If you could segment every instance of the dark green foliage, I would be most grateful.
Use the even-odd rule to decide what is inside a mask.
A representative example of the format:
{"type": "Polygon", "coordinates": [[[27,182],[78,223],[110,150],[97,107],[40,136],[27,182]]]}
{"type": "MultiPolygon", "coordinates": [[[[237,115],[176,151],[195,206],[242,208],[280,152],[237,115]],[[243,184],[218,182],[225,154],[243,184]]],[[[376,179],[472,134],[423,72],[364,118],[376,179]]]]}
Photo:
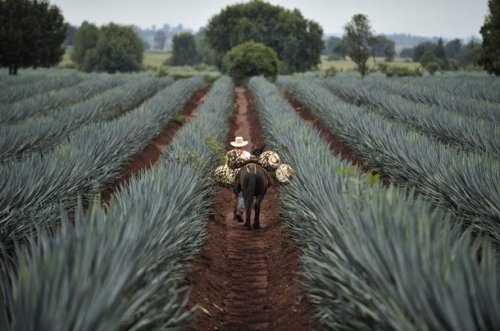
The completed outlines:
{"type": "Polygon", "coordinates": [[[388,77],[405,77],[409,76],[410,77],[422,76],[422,72],[419,68],[413,69],[403,66],[390,66],[384,63],[379,63],[378,66],[380,70],[381,71],[388,77]]]}
{"type": "Polygon", "coordinates": [[[448,61],[446,49],[444,45],[444,41],[440,38],[437,43],[428,42],[422,43],[418,45],[414,48],[413,61],[419,62],[424,66],[431,62],[436,62],[439,66],[441,68],[446,70],[449,69],[450,65],[449,61],[448,61]]]}
{"type": "Polygon", "coordinates": [[[161,50],[162,50],[165,48],[166,38],[166,33],[162,30],[160,30],[156,32],[154,38],[155,44],[155,48],[161,50]]]}
{"type": "Polygon", "coordinates": [[[449,42],[445,45],[446,55],[449,58],[456,59],[458,56],[462,48],[462,43],[460,39],[455,39],[449,42]]]}
{"type": "Polygon", "coordinates": [[[482,49],[480,44],[475,43],[472,41],[463,47],[458,55],[458,61],[459,65],[465,67],[474,66],[478,65],[478,63],[482,49]]]}
{"type": "Polygon", "coordinates": [[[112,73],[117,72],[137,71],[141,69],[143,57],[144,46],[143,42],[130,27],[120,26],[112,23],[99,29],[93,24],[84,22],[75,35],[75,42],[72,57],[73,61],[77,64],[78,69],[88,72],[95,71],[112,73]]]}
{"type": "Polygon", "coordinates": [[[325,47],[323,50],[323,54],[328,56],[328,58],[332,60],[343,59],[347,56],[347,47],[345,39],[343,38],[334,37],[332,36],[327,39],[325,47]]]}
{"type": "Polygon", "coordinates": [[[353,16],[352,20],[345,26],[345,34],[344,38],[346,39],[348,54],[351,58],[358,66],[358,70],[363,77],[367,74],[368,70],[367,62],[371,54],[370,42],[372,39],[371,27],[367,16],[362,14],[358,14],[353,16]]]}
{"type": "Polygon", "coordinates": [[[72,60],[77,64],[80,70],[87,71],[91,71],[91,67],[89,59],[90,54],[90,50],[96,49],[99,36],[99,29],[93,24],[87,22],[83,22],[81,26],[75,35],[74,40],[74,46],[71,55],[72,60]],[[87,65],[90,68],[86,69],[87,65]]]}
{"type": "Polygon", "coordinates": [[[68,26],[66,34],[66,38],[64,42],[64,46],[73,46],[76,33],[78,31],[78,27],[72,25],[68,25],[68,26]]]}
{"type": "Polygon", "coordinates": [[[500,0],[489,0],[488,4],[489,8],[489,14],[486,18],[484,23],[480,30],[483,38],[482,51],[478,62],[491,74],[500,75],[500,0]]]}
{"type": "Polygon", "coordinates": [[[292,11],[260,1],[252,1],[248,3],[229,6],[211,19],[206,30],[207,43],[216,51],[216,64],[221,68],[223,55],[236,45],[248,41],[252,41],[262,43],[274,50],[283,64],[284,72],[290,73],[300,71],[306,71],[320,62],[320,54],[324,45],[322,38],[322,28],[315,22],[304,18],[299,10],[292,11]]]}
{"type": "Polygon", "coordinates": [[[394,59],[395,53],[395,43],[384,35],[379,35],[372,38],[371,42],[372,56],[375,57],[384,57],[385,60],[390,62],[394,59]]]}
{"type": "Polygon", "coordinates": [[[266,78],[274,80],[278,73],[280,64],[276,54],[272,48],[268,47],[261,43],[249,42],[245,42],[231,49],[225,56],[223,60],[226,71],[233,79],[237,85],[241,85],[245,83],[247,79],[253,76],[264,75],[266,78]]]}
{"type": "Polygon", "coordinates": [[[195,40],[196,48],[200,57],[200,62],[210,65],[214,65],[216,62],[216,54],[214,50],[210,47],[206,39],[206,28],[201,28],[194,36],[195,40]]]}
{"type": "Polygon", "coordinates": [[[424,68],[432,75],[433,75],[442,68],[438,62],[427,62],[426,64],[425,62],[424,68]]]}
{"type": "Polygon", "coordinates": [[[425,42],[419,44],[413,48],[413,61],[417,62],[421,62],[421,58],[423,57],[426,52],[430,52],[435,55],[435,52],[434,52],[436,44],[435,44],[431,42],[425,42]]]}
{"type": "Polygon", "coordinates": [[[173,40],[173,44],[172,57],[169,64],[176,66],[191,65],[199,63],[199,56],[197,51],[194,36],[190,33],[186,32],[178,35],[174,36],[173,40]]]}
{"type": "Polygon", "coordinates": [[[400,57],[405,58],[413,58],[414,56],[414,49],[412,48],[403,48],[400,53],[400,57]]]}
{"type": "Polygon", "coordinates": [[[46,1],[0,0],[0,66],[9,67],[9,74],[16,75],[18,68],[36,67],[48,67],[59,63],[64,53],[64,49],[62,45],[66,37],[66,33],[67,25],[58,7],[50,4],[46,1]]]}

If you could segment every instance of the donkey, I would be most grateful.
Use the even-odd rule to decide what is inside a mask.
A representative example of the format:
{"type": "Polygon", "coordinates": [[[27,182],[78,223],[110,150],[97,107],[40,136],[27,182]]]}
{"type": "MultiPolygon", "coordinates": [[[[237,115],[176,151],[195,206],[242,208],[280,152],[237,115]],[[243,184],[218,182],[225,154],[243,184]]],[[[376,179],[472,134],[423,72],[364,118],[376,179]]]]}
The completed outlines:
{"type": "MultiPolygon", "coordinates": [[[[242,191],[244,200],[246,215],[246,220],[245,225],[249,231],[252,229],[250,218],[253,202],[255,197],[253,230],[260,228],[260,222],[259,218],[260,212],[260,205],[271,183],[269,176],[266,170],[254,161],[250,161],[242,167],[236,179],[234,191],[237,197],[238,192],[242,191]]],[[[258,157],[265,147],[263,146],[253,150],[252,153],[258,157]]],[[[237,208],[235,204],[234,213],[235,217],[240,223],[244,220],[236,213],[237,208]]]]}

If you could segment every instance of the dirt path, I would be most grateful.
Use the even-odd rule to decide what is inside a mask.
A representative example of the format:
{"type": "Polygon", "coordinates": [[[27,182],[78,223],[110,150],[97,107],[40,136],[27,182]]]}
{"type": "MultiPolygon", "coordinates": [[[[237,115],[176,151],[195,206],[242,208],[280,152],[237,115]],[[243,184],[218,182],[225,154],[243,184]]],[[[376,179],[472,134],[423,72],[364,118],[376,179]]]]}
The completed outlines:
{"type": "Polygon", "coordinates": [[[116,180],[106,191],[102,193],[102,200],[103,204],[107,204],[111,198],[111,197],[118,189],[122,185],[126,184],[132,177],[136,176],[142,171],[150,168],[155,165],[157,165],[163,152],[172,140],[179,129],[190,121],[198,114],[198,110],[201,104],[205,99],[207,92],[206,90],[200,90],[195,93],[184,107],[182,114],[184,118],[183,124],[175,120],[170,120],[166,125],[162,132],[147,145],[144,150],[139,153],[134,160],[133,160],[128,164],[121,177],[116,180]]]}
{"type": "MultiPolygon", "coordinates": [[[[279,202],[278,193],[275,188],[270,188],[262,203],[261,214],[261,230],[247,231],[243,224],[233,221],[231,205],[232,193],[229,189],[219,188],[214,203],[214,216],[207,221],[207,239],[198,258],[193,261],[186,282],[192,289],[189,306],[199,305],[198,315],[195,321],[193,330],[313,330],[316,325],[312,316],[310,307],[302,293],[298,281],[299,262],[295,247],[291,239],[285,232],[282,221],[279,216],[279,202]]],[[[236,136],[241,136],[250,141],[248,150],[265,143],[257,115],[250,102],[250,96],[246,90],[237,87],[235,99],[239,111],[231,118],[231,128],[226,141],[226,150],[231,148],[229,143],[236,136]]]]}

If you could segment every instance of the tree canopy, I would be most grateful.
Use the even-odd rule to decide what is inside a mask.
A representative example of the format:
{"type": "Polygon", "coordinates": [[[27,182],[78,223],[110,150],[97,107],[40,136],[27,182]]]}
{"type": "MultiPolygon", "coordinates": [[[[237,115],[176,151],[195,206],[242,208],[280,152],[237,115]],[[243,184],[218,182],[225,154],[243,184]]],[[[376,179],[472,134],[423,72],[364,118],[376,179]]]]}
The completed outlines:
{"type": "Polygon", "coordinates": [[[379,35],[373,37],[371,41],[372,57],[384,57],[385,60],[389,62],[394,60],[395,54],[395,43],[384,35],[379,35]]]}
{"type": "Polygon", "coordinates": [[[63,43],[66,37],[66,33],[67,25],[58,7],[54,5],[50,5],[47,1],[42,1],[0,0],[0,65],[9,68],[9,74],[17,74],[18,68],[36,67],[48,67],[59,63],[64,53],[63,43]]]}
{"type": "Polygon", "coordinates": [[[489,9],[489,13],[485,19],[484,23],[480,30],[483,38],[482,51],[480,55],[479,62],[490,74],[500,75],[500,0],[489,0],[488,5],[489,9]]]}
{"type": "Polygon", "coordinates": [[[250,42],[246,42],[232,48],[229,52],[227,52],[223,60],[225,71],[232,77],[236,84],[243,85],[249,77],[260,75],[264,75],[266,78],[274,80],[279,71],[280,62],[275,52],[272,48],[268,47],[261,43],[250,42]]]}
{"type": "Polygon", "coordinates": [[[186,32],[179,34],[174,36],[173,40],[172,57],[169,63],[175,66],[186,65],[192,65],[200,62],[200,57],[197,51],[195,41],[193,34],[186,32]]]}
{"type": "Polygon", "coordinates": [[[288,10],[282,7],[269,4],[262,1],[255,0],[248,3],[242,3],[229,6],[210,19],[206,31],[207,42],[216,52],[216,64],[222,68],[222,58],[226,52],[238,44],[248,41],[258,42],[272,48],[283,63],[283,70],[288,73],[300,71],[306,71],[320,62],[320,55],[324,45],[322,38],[323,31],[318,23],[304,18],[299,10],[288,10]]]}
{"type": "Polygon", "coordinates": [[[73,61],[77,64],[78,69],[88,72],[95,71],[103,71],[112,73],[119,72],[135,71],[140,70],[142,64],[144,47],[143,41],[134,33],[131,27],[122,26],[111,23],[111,24],[99,28],[92,24],[84,22],[77,32],[75,36],[74,46],[72,56],[73,61]]]}
{"type": "Polygon", "coordinates": [[[371,48],[370,44],[373,39],[373,36],[368,18],[362,14],[355,14],[352,19],[345,27],[345,32],[344,39],[346,40],[348,56],[357,64],[358,70],[363,77],[367,74],[368,70],[367,62],[371,54],[371,48]]]}
{"type": "Polygon", "coordinates": [[[165,48],[166,41],[167,37],[165,32],[163,30],[159,30],[154,34],[155,49],[162,50],[165,48]]]}

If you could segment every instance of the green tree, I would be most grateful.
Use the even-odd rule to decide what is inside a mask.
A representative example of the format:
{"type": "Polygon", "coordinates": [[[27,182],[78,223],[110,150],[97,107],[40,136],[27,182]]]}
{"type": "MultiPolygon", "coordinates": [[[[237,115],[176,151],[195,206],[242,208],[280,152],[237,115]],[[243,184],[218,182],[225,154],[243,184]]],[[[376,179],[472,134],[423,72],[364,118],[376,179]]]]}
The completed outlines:
{"type": "Polygon", "coordinates": [[[73,50],[71,54],[71,57],[73,61],[77,66],[78,69],[88,72],[93,71],[96,65],[97,59],[95,53],[99,37],[99,28],[93,24],[84,21],[80,27],[77,31],[74,38],[74,43],[73,50]]]}
{"type": "Polygon", "coordinates": [[[290,10],[261,1],[256,0],[246,3],[242,3],[229,6],[211,18],[206,30],[207,42],[216,53],[216,65],[222,68],[222,58],[226,52],[238,44],[248,41],[260,42],[273,49],[282,61],[284,72],[288,73],[307,70],[320,63],[320,55],[324,45],[322,38],[323,31],[319,25],[315,22],[304,18],[299,10],[290,10]]]}
{"type": "Polygon", "coordinates": [[[421,59],[424,54],[428,51],[432,52],[434,55],[435,44],[434,44],[430,42],[424,42],[419,44],[413,48],[413,61],[416,62],[421,62],[421,59]]]}
{"type": "Polygon", "coordinates": [[[384,57],[385,60],[390,62],[394,59],[395,53],[395,43],[384,35],[379,35],[372,38],[371,42],[372,56],[375,57],[384,57]]]}
{"type": "Polygon", "coordinates": [[[155,34],[154,38],[155,46],[156,49],[163,50],[165,47],[166,39],[166,35],[164,31],[162,30],[158,30],[155,34]]]}
{"type": "Polygon", "coordinates": [[[428,62],[435,62],[439,64],[440,69],[446,70],[450,69],[450,63],[447,57],[443,39],[440,38],[437,43],[427,42],[422,43],[418,45],[414,48],[414,53],[413,60],[420,63],[425,66],[428,62]]]}
{"type": "Polygon", "coordinates": [[[476,66],[478,65],[479,60],[482,50],[482,48],[480,44],[473,42],[475,41],[471,41],[463,47],[457,57],[459,65],[463,67],[476,66]]]}
{"type": "Polygon", "coordinates": [[[74,38],[76,33],[78,29],[78,27],[72,25],[68,25],[66,36],[64,43],[64,46],[73,46],[74,42],[74,38]]]}
{"type": "Polygon", "coordinates": [[[0,66],[8,67],[10,75],[16,75],[19,68],[36,67],[47,67],[55,65],[59,63],[64,53],[63,43],[66,37],[67,25],[58,7],[54,5],[50,5],[47,1],[5,0],[0,0],[0,66]]]}
{"type": "Polygon", "coordinates": [[[332,58],[338,57],[342,59],[345,59],[347,55],[347,43],[345,38],[341,38],[340,42],[333,47],[333,53],[332,58]]]}
{"type": "Polygon", "coordinates": [[[141,69],[143,58],[144,45],[142,40],[135,33],[131,27],[122,26],[111,23],[98,29],[95,25],[84,22],[75,36],[75,42],[72,57],[73,61],[77,64],[78,69],[88,72],[95,71],[103,71],[111,73],[118,72],[136,71],[141,69]]]}
{"type": "Polygon", "coordinates": [[[462,48],[462,43],[460,39],[453,39],[453,40],[447,43],[446,43],[445,47],[446,53],[447,58],[456,59],[458,56],[462,48]]]}
{"type": "Polygon", "coordinates": [[[434,76],[435,73],[441,69],[441,67],[439,63],[437,62],[427,62],[424,66],[424,67],[430,74],[430,75],[434,76]]]}
{"type": "Polygon", "coordinates": [[[196,48],[200,58],[200,61],[206,64],[213,65],[216,63],[216,54],[215,52],[210,46],[207,42],[206,37],[205,28],[201,28],[194,36],[195,40],[196,48]]]}
{"type": "Polygon", "coordinates": [[[434,52],[430,51],[432,50],[427,50],[422,56],[420,59],[420,63],[424,66],[428,64],[429,63],[434,62],[438,63],[439,60],[438,59],[434,52]]]}
{"type": "Polygon", "coordinates": [[[489,12],[482,27],[481,26],[480,32],[483,38],[482,49],[479,60],[479,64],[485,68],[487,72],[491,74],[500,75],[500,0],[489,0],[488,4],[489,12]]]}
{"type": "Polygon", "coordinates": [[[187,65],[191,65],[199,63],[199,56],[197,51],[195,42],[194,37],[191,33],[185,32],[178,35],[175,35],[173,39],[173,44],[172,55],[170,63],[175,66],[187,65]]]}
{"type": "Polygon", "coordinates": [[[341,38],[333,36],[331,36],[326,40],[325,45],[322,51],[322,55],[326,55],[328,56],[333,54],[333,50],[338,43],[340,43],[341,39],[341,38]]]}
{"type": "Polygon", "coordinates": [[[405,58],[413,58],[414,56],[414,48],[403,48],[400,52],[400,57],[405,58]]]}
{"type": "Polygon", "coordinates": [[[347,53],[345,40],[342,38],[332,36],[327,39],[325,46],[322,53],[325,55],[327,55],[329,59],[345,59],[347,53]]]}
{"type": "Polygon", "coordinates": [[[272,48],[268,47],[261,43],[250,42],[246,42],[232,48],[224,57],[223,60],[225,72],[232,77],[236,84],[243,85],[251,76],[264,75],[266,78],[274,80],[279,71],[280,63],[276,53],[272,48]]]}
{"type": "Polygon", "coordinates": [[[370,24],[367,17],[362,14],[356,14],[348,24],[344,27],[345,31],[344,37],[347,43],[348,56],[357,64],[359,73],[364,77],[368,71],[368,67],[367,62],[371,54],[371,50],[370,43],[373,37],[370,24]]]}

